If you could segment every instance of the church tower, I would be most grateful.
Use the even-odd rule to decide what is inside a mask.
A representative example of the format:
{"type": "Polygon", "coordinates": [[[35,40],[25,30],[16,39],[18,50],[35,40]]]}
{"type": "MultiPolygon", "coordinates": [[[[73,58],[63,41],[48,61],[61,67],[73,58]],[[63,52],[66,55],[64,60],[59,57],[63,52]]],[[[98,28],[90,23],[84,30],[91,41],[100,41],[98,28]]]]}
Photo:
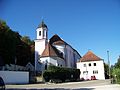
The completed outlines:
{"type": "Polygon", "coordinates": [[[48,37],[47,38],[47,33],[48,29],[46,24],[45,24],[43,20],[40,25],[38,27],[36,31],[37,31],[37,39],[47,39],[48,37]]]}
{"type": "Polygon", "coordinates": [[[35,71],[40,71],[40,66],[38,62],[38,60],[39,60],[42,53],[43,52],[48,41],[48,35],[47,34],[48,30],[47,26],[44,22],[43,20],[36,30],[37,38],[36,36],[35,45],[35,71]]]}

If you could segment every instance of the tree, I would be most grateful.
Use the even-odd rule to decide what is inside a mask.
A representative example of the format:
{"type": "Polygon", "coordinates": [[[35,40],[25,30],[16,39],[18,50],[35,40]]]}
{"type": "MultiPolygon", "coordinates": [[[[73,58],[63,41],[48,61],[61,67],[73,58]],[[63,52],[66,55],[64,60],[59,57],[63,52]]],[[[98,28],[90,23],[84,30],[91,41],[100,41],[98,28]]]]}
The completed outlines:
{"type": "Polygon", "coordinates": [[[105,76],[106,79],[110,78],[109,77],[109,65],[105,63],[104,64],[105,76]]]}
{"type": "Polygon", "coordinates": [[[16,53],[16,57],[17,61],[16,64],[19,65],[24,66],[30,61],[30,57],[31,53],[29,45],[28,45],[25,43],[21,41],[19,45],[17,45],[16,53]]]}
{"type": "Polygon", "coordinates": [[[117,61],[117,64],[116,62],[112,69],[112,75],[114,79],[115,79],[117,83],[120,83],[120,55],[117,61]]]}
{"type": "Polygon", "coordinates": [[[113,68],[112,71],[112,75],[114,80],[118,83],[120,83],[120,68],[113,68]]]}
{"type": "Polygon", "coordinates": [[[29,36],[24,36],[20,38],[22,39],[21,40],[26,44],[29,45],[30,49],[30,61],[34,66],[34,59],[35,55],[34,57],[35,53],[35,45],[34,41],[29,38],[29,36]]]}
{"type": "Polygon", "coordinates": [[[16,32],[12,31],[7,25],[4,21],[0,20],[0,57],[1,55],[3,62],[4,60],[4,64],[7,64],[14,63],[15,54],[16,52],[16,46],[18,41],[19,43],[19,40],[16,35],[16,32]]]}
{"type": "Polygon", "coordinates": [[[6,64],[12,64],[10,63],[24,66],[29,62],[32,62],[34,65],[34,41],[30,40],[30,38],[26,36],[24,37],[21,36],[18,32],[12,31],[4,21],[0,20],[0,62],[2,62],[4,66],[6,64]]]}
{"type": "Polygon", "coordinates": [[[114,67],[116,68],[120,68],[120,55],[117,61],[117,63],[115,63],[114,67]]]}
{"type": "Polygon", "coordinates": [[[29,36],[24,36],[20,38],[22,39],[21,40],[24,42],[29,45],[34,45],[34,41],[29,38],[29,36]]]}

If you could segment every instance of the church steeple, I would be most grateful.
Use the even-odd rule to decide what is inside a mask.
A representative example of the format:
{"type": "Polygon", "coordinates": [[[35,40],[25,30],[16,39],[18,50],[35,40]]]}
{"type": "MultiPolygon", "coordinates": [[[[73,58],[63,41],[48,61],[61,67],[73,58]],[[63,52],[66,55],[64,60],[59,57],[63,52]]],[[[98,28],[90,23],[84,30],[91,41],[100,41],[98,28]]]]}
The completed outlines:
{"type": "Polygon", "coordinates": [[[43,19],[41,23],[38,27],[39,28],[47,28],[47,26],[44,22],[43,19]]]}
{"type": "Polygon", "coordinates": [[[37,30],[37,39],[47,39],[48,36],[47,35],[48,30],[47,26],[44,22],[43,19],[41,23],[38,27],[37,30]]]}
{"type": "Polygon", "coordinates": [[[40,26],[39,24],[36,30],[36,34],[37,34],[35,42],[35,70],[38,71],[39,71],[40,68],[38,67],[40,67],[38,62],[39,58],[43,52],[45,48],[46,44],[47,46],[48,40],[48,35],[47,34],[48,30],[47,26],[44,22],[42,19],[42,23],[41,21],[40,26]]]}

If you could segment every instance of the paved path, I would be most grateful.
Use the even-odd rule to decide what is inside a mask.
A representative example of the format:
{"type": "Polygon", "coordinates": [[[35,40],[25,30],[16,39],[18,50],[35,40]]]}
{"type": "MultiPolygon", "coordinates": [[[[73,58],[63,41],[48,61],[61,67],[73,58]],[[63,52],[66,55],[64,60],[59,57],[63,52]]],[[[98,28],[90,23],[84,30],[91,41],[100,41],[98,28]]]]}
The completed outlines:
{"type": "Polygon", "coordinates": [[[91,81],[77,82],[68,83],[54,84],[47,83],[45,84],[34,84],[20,85],[6,85],[7,90],[27,90],[25,89],[30,90],[120,90],[120,85],[116,84],[110,84],[110,80],[94,80],[96,81],[91,81]]]}

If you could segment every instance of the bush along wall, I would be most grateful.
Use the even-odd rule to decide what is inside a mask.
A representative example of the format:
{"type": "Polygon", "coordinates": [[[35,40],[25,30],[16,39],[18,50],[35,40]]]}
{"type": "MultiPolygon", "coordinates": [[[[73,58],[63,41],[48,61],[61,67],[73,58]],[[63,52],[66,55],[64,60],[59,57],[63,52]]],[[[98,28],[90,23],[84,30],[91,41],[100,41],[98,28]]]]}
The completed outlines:
{"type": "Polygon", "coordinates": [[[80,75],[80,70],[79,69],[67,68],[53,66],[49,66],[47,70],[43,73],[43,77],[46,82],[51,81],[49,80],[53,80],[57,81],[57,80],[62,82],[69,81],[77,81],[79,79],[80,75]]]}

